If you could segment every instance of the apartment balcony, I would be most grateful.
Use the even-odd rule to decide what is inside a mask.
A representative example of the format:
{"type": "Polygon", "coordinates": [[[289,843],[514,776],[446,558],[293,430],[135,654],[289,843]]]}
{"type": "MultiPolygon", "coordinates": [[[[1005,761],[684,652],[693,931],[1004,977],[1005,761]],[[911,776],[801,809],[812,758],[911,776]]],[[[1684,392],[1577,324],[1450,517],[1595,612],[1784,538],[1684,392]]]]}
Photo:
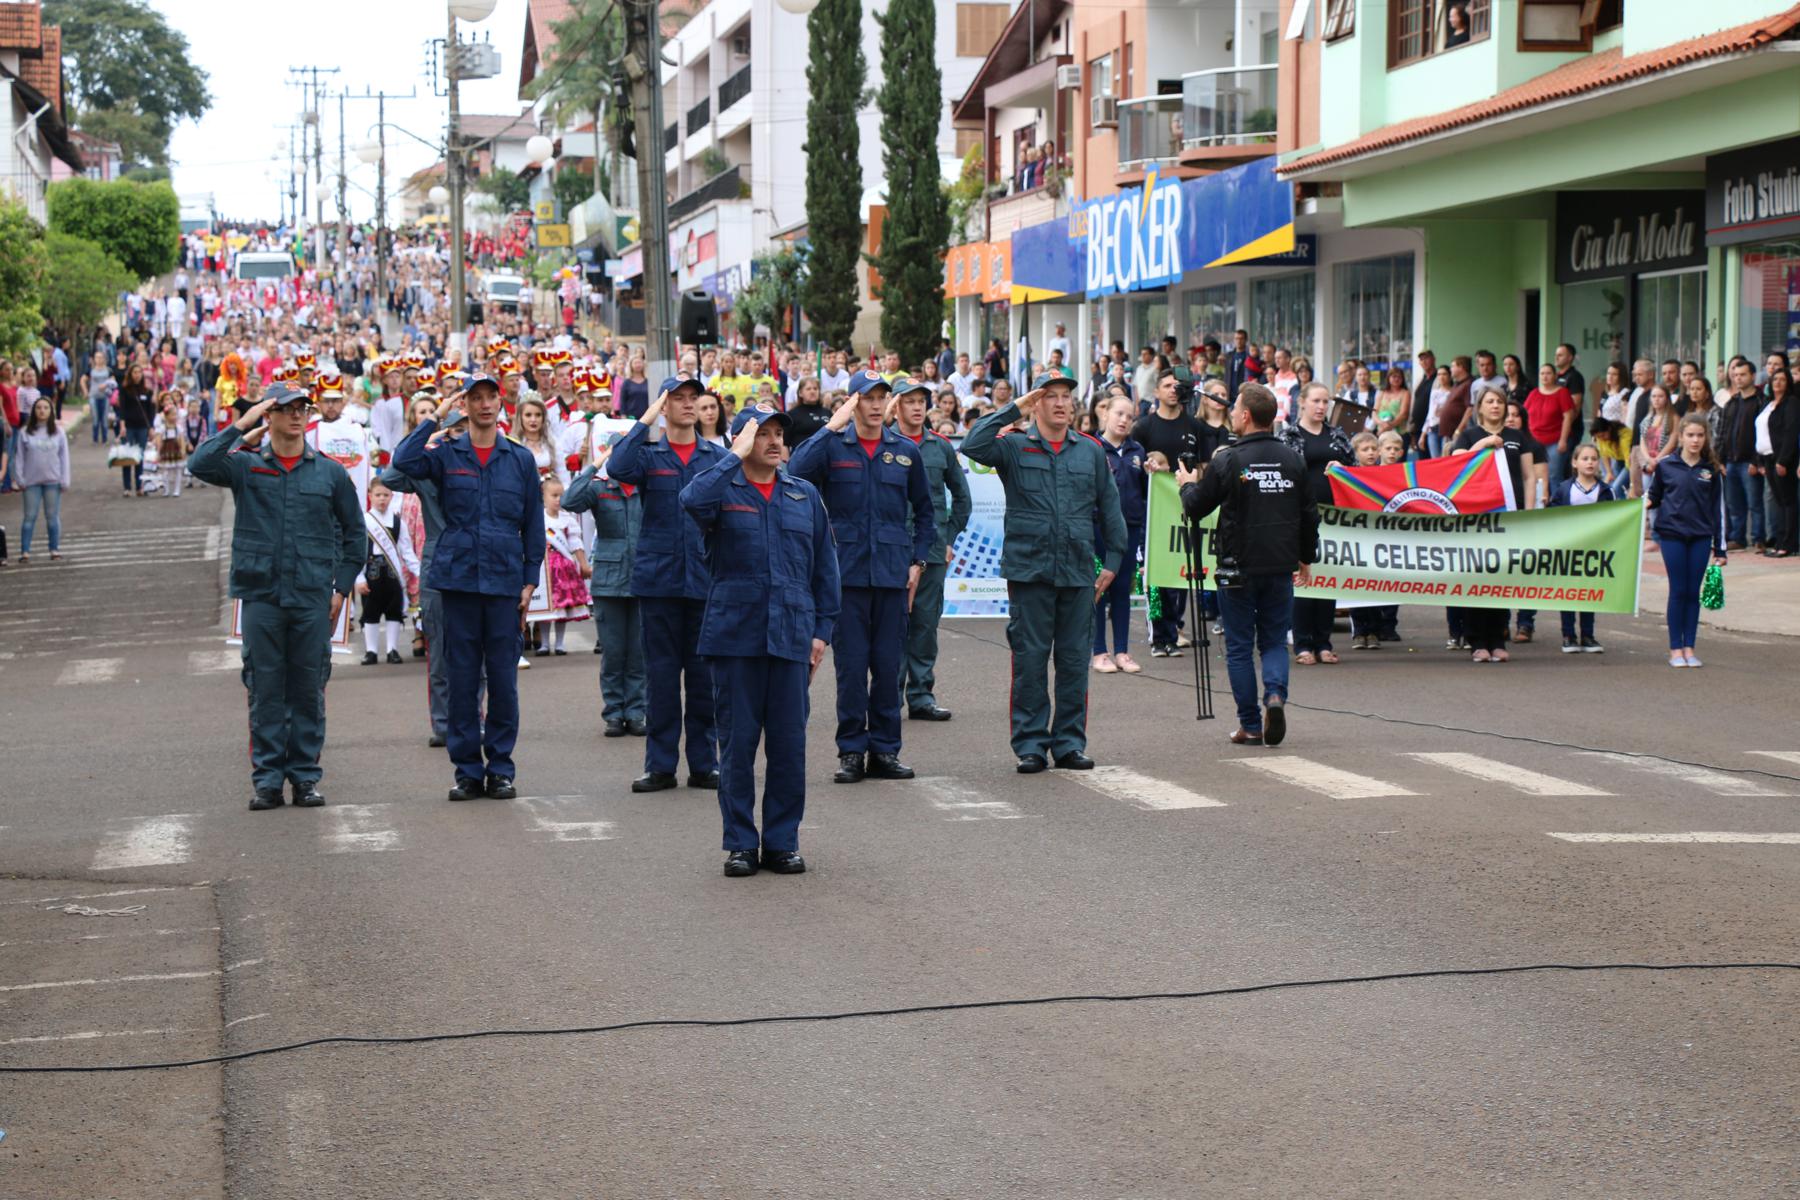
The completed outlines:
{"type": "Polygon", "coordinates": [[[747,63],[721,83],[717,95],[718,114],[715,123],[715,137],[721,140],[749,124],[751,114],[750,96],[752,75],[752,65],[747,63]]]}
{"type": "Polygon", "coordinates": [[[1063,189],[1059,187],[1039,186],[1034,188],[990,199],[987,208],[988,241],[1009,240],[1012,234],[1019,229],[1050,221],[1067,214],[1066,206],[1060,203],[1063,189]]]}
{"type": "Polygon", "coordinates": [[[1117,169],[1120,174],[1144,172],[1154,166],[1174,165],[1179,159],[1183,143],[1183,95],[1167,94],[1119,101],[1117,105],[1117,169]]]}
{"type": "Polygon", "coordinates": [[[1269,65],[1201,71],[1183,75],[1179,157],[1188,164],[1261,157],[1274,152],[1277,115],[1277,66],[1269,65]]]}
{"type": "Polygon", "coordinates": [[[739,166],[733,166],[699,185],[668,205],[668,219],[671,226],[712,201],[739,199],[744,195],[744,184],[739,166]]]}
{"type": "Polygon", "coordinates": [[[703,97],[698,103],[690,107],[686,115],[686,131],[689,136],[694,136],[706,127],[710,121],[710,98],[703,97]]]}

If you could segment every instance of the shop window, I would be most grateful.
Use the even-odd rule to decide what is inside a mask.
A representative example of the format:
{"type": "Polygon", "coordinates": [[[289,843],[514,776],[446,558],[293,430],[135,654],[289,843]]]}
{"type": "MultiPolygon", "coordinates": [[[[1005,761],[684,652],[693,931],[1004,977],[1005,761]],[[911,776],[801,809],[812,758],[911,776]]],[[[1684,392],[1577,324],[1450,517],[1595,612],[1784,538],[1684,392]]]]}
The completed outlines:
{"type": "Polygon", "coordinates": [[[1356,0],[1328,0],[1323,33],[1325,41],[1330,42],[1349,37],[1354,34],[1356,0]]]}
{"type": "Polygon", "coordinates": [[[1389,9],[1389,69],[1410,64],[1488,37],[1491,26],[1491,0],[1394,0],[1389,9]]]}
{"type": "Polygon", "coordinates": [[[1230,346],[1232,334],[1239,326],[1236,284],[1227,284],[1187,292],[1182,295],[1182,328],[1187,334],[1187,350],[1200,346],[1208,340],[1215,340],[1223,347],[1230,346]]]}
{"type": "Polygon", "coordinates": [[[1354,357],[1364,362],[1375,376],[1394,365],[1410,373],[1413,359],[1413,258],[1412,254],[1341,264],[1334,269],[1337,328],[1336,363],[1315,365],[1316,376],[1330,380],[1337,364],[1354,357]]]}
{"type": "Polygon", "coordinates": [[[1659,363],[1667,359],[1702,361],[1704,350],[1704,297],[1705,271],[1686,271],[1676,273],[1640,276],[1637,282],[1634,327],[1636,350],[1634,357],[1643,357],[1659,363]]]}
{"type": "Polygon", "coordinates": [[[1736,350],[1760,365],[1769,352],[1779,350],[1788,353],[1791,358],[1800,357],[1800,240],[1786,239],[1743,247],[1737,345],[1736,350]]]}
{"type": "Polygon", "coordinates": [[[1250,334],[1261,343],[1271,343],[1297,356],[1312,357],[1314,349],[1315,315],[1315,274],[1309,272],[1254,280],[1251,285],[1250,334]]]}

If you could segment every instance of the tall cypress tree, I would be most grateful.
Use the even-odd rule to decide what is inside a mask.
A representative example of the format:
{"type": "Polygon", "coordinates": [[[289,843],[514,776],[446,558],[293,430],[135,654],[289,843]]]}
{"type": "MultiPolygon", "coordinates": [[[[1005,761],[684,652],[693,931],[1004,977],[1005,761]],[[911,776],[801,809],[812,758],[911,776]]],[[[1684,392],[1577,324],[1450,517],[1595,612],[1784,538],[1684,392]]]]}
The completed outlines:
{"type": "Polygon", "coordinates": [[[903,364],[917,364],[936,351],[943,318],[943,258],[949,234],[948,202],[943,190],[937,143],[942,110],[941,75],[936,62],[934,0],[892,0],[884,17],[880,17],[883,84],[878,97],[888,209],[880,252],[873,260],[881,276],[882,298],[881,336],[885,347],[900,353],[903,364]]]}
{"type": "Polygon", "coordinates": [[[859,141],[857,111],[867,72],[861,41],[862,0],[821,0],[808,18],[809,56],[806,72],[810,95],[807,112],[806,161],[806,208],[810,239],[809,272],[802,301],[818,337],[832,347],[848,349],[859,308],[857,269],[861,243],[859,141]]]}

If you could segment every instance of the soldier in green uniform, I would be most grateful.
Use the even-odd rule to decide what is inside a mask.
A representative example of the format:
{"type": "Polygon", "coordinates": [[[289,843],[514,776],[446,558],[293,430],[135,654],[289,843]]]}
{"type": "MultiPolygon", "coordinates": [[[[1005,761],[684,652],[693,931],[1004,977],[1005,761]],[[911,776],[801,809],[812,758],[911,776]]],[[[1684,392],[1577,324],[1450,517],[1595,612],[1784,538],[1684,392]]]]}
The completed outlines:
{"type": "Polygon", "coordinates": [[[367,554],[367,541],[355,487],[343,467],[305,443],[309,396],[279,383],[235,422],[202,444],[189,461],[194,477],[231,490],[236,501],[229,594],[242,602],[242,677],[248,693],[254,795],[248,807],[255,812],[283,805],[283,781],[291,783],[295,806],[318,807],[326,802],[317,788],[325,729],[324,687],[329,677],[331,631],[367,554]]]}
{"type": "Polygon", "coordinates": [[[1103,450],[1095,440],[1072,429],[1074,381],[1059,375],[1041,374],[1032,391],[979,420],[963,440],[962,453],[975,462],[995,468],[1006,495],[1002,573],[1008,581],[1009,605],[1008,640],[1012,650],[1011,741],[1020,774],[1041,773],[1052,760],[1059,769],[1091,770],[1095,762],[1085,754],[1088,666],[1094,604],[1121,568],[1127,534],[1117,489],[1103,450]],[[1094,529],[1097,522],[1109,551],[1096,579],[1094,529]],[[1056,670],[1054,723],[1050,704],[1048,666],[1053,657],[1056,670]],[[1001,433],[1020,418],[1031,423],[1021,432],[1001,433]]]}
{"type": "Polygon", "coordinates": [[[948,721],[953,713],[937,703],[934,693],[934,670],[938,652],[938,628],[942,614],[945,582],[955,540],[966,526],[973,507],[962,464],[952,443],[926,427],[925,421],[932,398],[932,387],[923,381],[903,379],[895,385],[889,411],[896,432],[918,444],[936,517],[937,536],[929,553],[909,613],[903,682],[909,717],[915,720],[948,721]]]}

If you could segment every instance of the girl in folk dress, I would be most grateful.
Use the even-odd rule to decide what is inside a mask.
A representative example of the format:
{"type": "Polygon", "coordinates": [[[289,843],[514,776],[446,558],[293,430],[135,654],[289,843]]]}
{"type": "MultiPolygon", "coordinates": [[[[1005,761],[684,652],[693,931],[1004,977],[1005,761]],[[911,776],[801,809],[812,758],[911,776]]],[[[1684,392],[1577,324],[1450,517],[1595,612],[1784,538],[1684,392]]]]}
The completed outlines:
{"type": "Polygon", "coordinates": [[[546,530],[546,552],[544,568],[550,606],[549,611],[533,615],[531,620],[539,626],[537,656],[565,655],[564,640],[567,626],[571,621],[586,620],[589,614],[587,580],[591,575],[591,569],[583,543],[579,516],[561,509],[564,486],[552,476],[542,481],[546,530]]]}
{"type": "Polygon", "coordinates": [[[158,473],[164,484],[164,495],[170,498],[179,497],[182,490],[186,458],[193,447],[187,437],[187,423],[181,395],[177,390],[163,392],[160,401],[160,411],[153,423],[151,439],[157,450],[158,473]]]}
{"type": "Polygon", "coordinates": [[[384,636],[387,662],[396,665],[402,662],[398,649],[410,582],[418,577],[420,564],[400,505],[396,503],[394,493],[378,479],[370,482],[369,505],[364,518],[370,545],[368,559],[355,584],[355,592],[364,599],[361,617],[366,651],[361,665],[376,665],[384,636]]]}

